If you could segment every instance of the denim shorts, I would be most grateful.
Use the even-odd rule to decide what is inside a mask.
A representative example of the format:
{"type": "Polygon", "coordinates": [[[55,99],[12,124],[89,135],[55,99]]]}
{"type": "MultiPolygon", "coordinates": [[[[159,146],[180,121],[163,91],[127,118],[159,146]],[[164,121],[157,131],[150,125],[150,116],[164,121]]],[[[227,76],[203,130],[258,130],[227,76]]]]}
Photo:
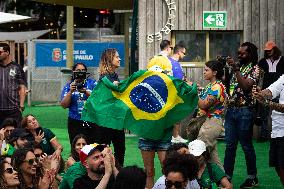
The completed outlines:
{"type": "Polygon", "coordinates": [[[170,141],[153,140],[148,139],[140,138],[138,142],[138,147],[140,150],[147,151],[166,151],[171,145],[171,141],[169,140],[170,141]]]}

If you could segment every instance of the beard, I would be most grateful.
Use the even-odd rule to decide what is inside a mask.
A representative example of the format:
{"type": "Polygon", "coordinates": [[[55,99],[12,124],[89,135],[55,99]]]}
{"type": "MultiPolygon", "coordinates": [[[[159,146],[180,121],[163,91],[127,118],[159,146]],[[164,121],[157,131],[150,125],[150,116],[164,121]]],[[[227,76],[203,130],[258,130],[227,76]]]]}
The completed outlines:
{"type": "Polygon", "coordinates": [[[91,167],[91,169],[90,170],[94,173],[101,175],[105,173],[105,169],[104,164],[99,165],[97,168],[91,167]]]}
{"type": "Polygon", "coordinates": [[[249,62],[248,61],[247,59],[246,59],[239,59],[240,66],[244,65],[249,62]]]}

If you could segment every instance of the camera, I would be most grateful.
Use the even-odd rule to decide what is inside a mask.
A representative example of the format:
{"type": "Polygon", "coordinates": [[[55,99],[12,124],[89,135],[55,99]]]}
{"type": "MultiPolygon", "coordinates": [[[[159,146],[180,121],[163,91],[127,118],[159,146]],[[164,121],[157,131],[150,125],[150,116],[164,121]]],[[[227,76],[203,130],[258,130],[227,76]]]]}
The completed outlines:
{"type": "Polygon", "coordinates": [[[73,79],[75,80],[77,80],[75,79],[80,80],[75,82],[76,88],[78,90],[79,90],[83,89],[85,85],[85,81],[87,77],[87,73],[84,71],[74,71],[73,74],[73,79]]]}
{"type": "Polygon", "coordinates": [[[222,55],[218,56],[216,58],[221,64],[222,62],[223,67],[227,66],[226,65],[227,59],[228,56],[222,55]]]}
{"type": "Polygon", "coordinates": [[[85,86],[85,80],[81,81],[83,82],[75,82],[76,88],[78,90],[80,90],[84,88],[85,86]]]}
{"type": "Polygon", "coordinates": [[[83,71],[74,71],[73,74],[73,78],[74,80],[77,79],[85,80],[87,76],[87,72],[83,71]]]}

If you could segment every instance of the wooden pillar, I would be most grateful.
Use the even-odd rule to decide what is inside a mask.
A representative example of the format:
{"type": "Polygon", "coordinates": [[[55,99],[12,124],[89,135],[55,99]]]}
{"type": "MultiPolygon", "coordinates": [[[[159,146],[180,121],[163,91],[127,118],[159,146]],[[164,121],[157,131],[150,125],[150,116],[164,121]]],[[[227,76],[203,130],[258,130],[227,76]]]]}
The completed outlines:
{"type": "Polygon", "coordinates": [[[124,36],[125,50],[124,48],[125,54],[125,74],[124,74],[126,78],[129,76],[129,18],[130,14],[128,13],[124,13],[124,34],[125,38],[124,36]]]}
{"type": "Polygon", "coordinates": [[[66,57],[67,55],[66,63],[66,67],[71,69],[74,63],[73,57],[74,43],[73,45],[74,39],[74,10],[73,6],[67,6],[67,21],[66,38],[66,57]]]}

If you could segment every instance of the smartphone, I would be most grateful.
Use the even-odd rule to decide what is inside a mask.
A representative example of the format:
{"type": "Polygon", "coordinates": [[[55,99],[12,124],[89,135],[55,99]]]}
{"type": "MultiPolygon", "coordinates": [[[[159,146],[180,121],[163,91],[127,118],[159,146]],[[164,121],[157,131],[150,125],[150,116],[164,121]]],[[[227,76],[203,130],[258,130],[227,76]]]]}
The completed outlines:
{"type": "Polygon", "coordinates": [[[40,132],[42,134],[43,133],[43,129],[40,127],[39,126],[36,130],[36,131],[37,136],[40,132]]]}

